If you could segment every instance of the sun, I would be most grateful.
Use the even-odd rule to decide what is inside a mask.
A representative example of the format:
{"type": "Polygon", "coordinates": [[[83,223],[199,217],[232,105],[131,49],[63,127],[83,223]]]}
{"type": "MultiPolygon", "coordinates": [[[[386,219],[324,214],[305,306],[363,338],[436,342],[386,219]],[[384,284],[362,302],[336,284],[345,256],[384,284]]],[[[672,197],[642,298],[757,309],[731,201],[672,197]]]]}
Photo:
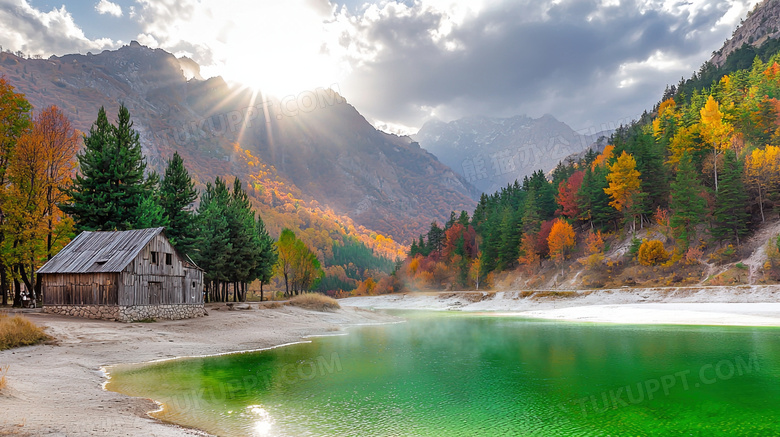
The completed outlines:
{"type": "Polygon", "coordinates": [[[277,4],[262,2],[257,6],[232,19],[230,27],[222,31],[217,39],[221,43],[222,74],[225,78],[278,97],[282,97],[322,87],[326,88],[338,81],[337,60],[324,49],[328,44],[329,35],[322,16],[306,6],[305,2],[285,1],[277,4]]]}

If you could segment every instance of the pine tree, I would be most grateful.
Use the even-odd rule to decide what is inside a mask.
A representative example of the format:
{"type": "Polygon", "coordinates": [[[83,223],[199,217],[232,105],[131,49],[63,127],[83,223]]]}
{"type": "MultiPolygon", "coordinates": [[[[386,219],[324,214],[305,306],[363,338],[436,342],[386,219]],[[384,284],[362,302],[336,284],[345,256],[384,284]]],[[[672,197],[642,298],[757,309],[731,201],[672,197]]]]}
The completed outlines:
{"type": "Polygon", "coordinates": [[[538,233],[541,222],[541,213],[536,202],[537,197],[534,189],[531,189],[528,193],[525,202],[522,220],[522,231],[525,233],[533,234],[538,233]]]}
{"type": "Polygon", "coordinates": [[[469,221],[470,221],[468,214],[465,210],[462,210],[459,217],[457,222],[466,227],[469,225],[469,221]]]}
{"type": "Polygon", "coordinates": [[[122,229],[139,229],[136,208],[141,202],[143,198],[152,194],[150,190],[150,184],[155,185],[160,178],[156,175],[150,178],[151,183],[146,185],[144,175],[146,165],[142,152],[139,133],[134,130],[128,109],[122,104],[119,109],[117,123],[112,129],[116,144],[113,152],[116,154],[111,166],[112,179],[111,183],[115,186],[113,199],[116,203],[122,229]]]}
{"type": "Polygon", "coordinates": [[[518,211],[513,211],[511,207],[506,207],[502,216],[500,228],[500,232],[501,244],[498,252],[497,269],[500,271],[507,269],[515,264],[519,255],[520,241],[522,237],[521,225],[522,221],[522,214],[518,211]]]}
{"type": "Polygon", "coordinates": [[[190,254],[194,240],[194,222],[195,218],[191,210],[191,206],[197,198],[197,191],[180,155],[176,151],[167,166],[160,190],[160,203],[169,222],[165,233],[170,239],[172,244],[183,253],[190,254]]]}
{"type": "Polygon", "coordinates": [[[719,181],[714,214],[716,225],[712,232],[713,237],[717,239],[735,239],[736,243],[740,245],[740,238],[747,234],[750,217],[746,209],[748,201],[742,178],[742,165],[733,150],[727,150],[724,155],[723,167],[718,175],[719,181]]]}
{"type": "Polygon", "coordinates": [[[244,300],[244,293],[238,289],[241,285],[245,290],[245,284],[253,279],[253,275],[257,266],[257,257],[259,253],[259,241],[256,231],[255,215],[252,209],[246,193],[243,189],[240,179],[236,178],[229,198],[227,212],[227,219],[229,227],[229,239],[232,250],[227,252],[228,264],[228,280],[234,285],[234,301],[244,300]]]}
{"type": "Polygon", "coordinates": [[[191,255],[196,264],[205,270],[205,279],[211,300],[222,300],[219,294],[220,283],[227,280],[225,273],[228,261],[226,255],[232,249],[229,237],[229,227],[226,215],[229,194],[222,180],[217,178],[214,185],[207,183],[206,190],[201,197],[196,224],[197,230],[195,244],[196,249],[191,255]]]}
{"type": "Polygon", "coordinates": [[[705,190],[697,177],[696,172],[689,155],[685,152],[680,159],[675,180],[671,185],[671,200],[670,205],[673,212],[670,223],[683,248],[687,248],[695,231],[695,227],[701,220],[705,212],[706,203],[701,193],[705,190]]]}
{"type": "Polygon", "coordinates": [[[142,199],[137,208],[136,213],[138,217],[136,224],[139,229],[162,227],[168,227],[168,219],[163,209],[159,204],[155,196],[149,196],[142,199]]]}
{"type": "Polygon", "coordinates": [[[414,258],[419,252],[419,248],[416,239],[413,239],[408,256],[410,258],[414,258]]]}
{"type": "Polygon", "coordinates": [[[135,228],[138,224],[138,208],[144,197],[149,195],[143,176],[145,168],[138,133],[133,129],[128,110],[122,104],[119,111],[118,121],[116,126],[109,123],[104,108],[100,108],[97,119],[84,139],[85,145],[84,153],[78,156],[80,171],[68,192],[73,201],[69,205],[63,205],[63,211],[73,216],[79,230],[123,230],[135,228]]]}
{"type": "Polygon", "coordinates": [[[258,213],[256,228],[258,243],[257,264],[254,275],[256,279],[260,282],[261,302],[263,299],[263,286],[273,278],[273,272],[278,256],[274,242],[266,230],[263,220],[258,213]]]}
{"type": "Polygon", "coordinates": [[[432,222],[430,229],[427,235],[427,248],[429,253],[438,253],[442,250],[444,243],[444,230],[440,228],[436,222],[432,222]]]}

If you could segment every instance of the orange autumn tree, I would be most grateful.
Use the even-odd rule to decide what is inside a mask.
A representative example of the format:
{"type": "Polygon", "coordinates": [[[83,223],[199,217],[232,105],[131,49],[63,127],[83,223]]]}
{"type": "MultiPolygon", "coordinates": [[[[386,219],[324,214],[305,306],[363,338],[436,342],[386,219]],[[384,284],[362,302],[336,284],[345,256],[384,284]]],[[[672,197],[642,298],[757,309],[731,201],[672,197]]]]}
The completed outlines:
{"type": "Polygon", "coordinates": [[[602,235],[600,231],[590,231],[586,239],[586,250],[587,256],[579,260],[580,263],[586,266],[590,269],[592,269],[601,264],[605,257],[603,252],[605,244],[602,235]]]}
{"type": "Polygon", "coordinates": [[[75,170],[79,137],[66,116],[56,107],[49,107],[34,117],[32,128],[20,137],[14,154],[9,166],[9,202],[5,209],[13,245],[12,257],[23,282],[31,289],[35,286],[33,272],[67,243],[73,231],[73,221],[60,210],[59,205],[67,200],[64,190],[70,182],[75,170]]]}
{"type": "Polygon", "coordinates": [[[700,135],[712,147],[713,155],[714,180],[716,194],[718,191],[718,173],[717,164],[718,156],[728,148],[733,128],[730,123],[724,121],[722,112],[720,111],[718,102],[710,95],[705,105],[700,111],[701,121],[700,135]]]}
{"type": "Polygon", "coordinates": [[[636,212],[634,207],[638,206],[640,194],[641,174],[636,168],[636,161],[633,156],[623,151],[615,163],[609,166],[609,173],[606,178],[609,184],[609,188],[604,188],[604,192],[610,196],[612,200],[609,204],[617,210],[623,212],[625,216],[631,215],[634,220],[632,222],[632,231],[635,232],[635,220],[636,212]]]}
{"type": "Polygon", "coordinates": [[[554,261],[562,267],[565,260],[569,255],[570,251],[575,247],[575,233],[573,227],[568,222],[558,219],[556,219],[547,238],[550,256],[554,261]]]}
{"type": "Polygon", "coordinates": [[[591,165],[591,170],[593,170],[597,167],[605,164],[613,157],[614,147],[613,145],[607,145],[602,153],[598,155],[591,165]]]}

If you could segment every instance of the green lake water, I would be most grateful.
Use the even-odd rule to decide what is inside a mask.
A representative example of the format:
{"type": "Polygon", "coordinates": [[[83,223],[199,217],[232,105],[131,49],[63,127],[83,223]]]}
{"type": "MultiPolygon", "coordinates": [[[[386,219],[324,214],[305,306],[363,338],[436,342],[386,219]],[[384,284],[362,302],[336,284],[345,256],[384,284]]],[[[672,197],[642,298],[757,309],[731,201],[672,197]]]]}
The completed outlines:
{"type": "Polygon", "coordinates": [[[316,338],[310,342],[258,352],[176,360],[111,368],[107,389],[134,396],[150,397],[165,404],[155,416],[164,420],[201,429],[220,436],[770,436],[780,436],[780,330],[771,328],[636,326],[563,323],[487,315],[404,313],[407,323],[351,328],[348,335],[316,338]]]}

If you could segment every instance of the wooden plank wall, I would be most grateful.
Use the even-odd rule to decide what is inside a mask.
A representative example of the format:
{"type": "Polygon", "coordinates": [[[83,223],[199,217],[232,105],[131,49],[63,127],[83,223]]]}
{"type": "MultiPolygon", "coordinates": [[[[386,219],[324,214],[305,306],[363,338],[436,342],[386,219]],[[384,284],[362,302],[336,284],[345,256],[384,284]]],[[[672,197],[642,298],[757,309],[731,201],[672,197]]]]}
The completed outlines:
{"type": "Polygon", "coordinates": [[[119,273],[93,273],[91,274],[41,274],[44,300],[44,304],[49,305],[116,305],[118,301],[118,285],[119,273]]]}
{"type": "Polygon", "coordinates": [[[147,245],[127,268],[120,274],[121,280],[119,289],[119,304],[124,306],[141,305],[176,304],[190,304],[203,303],[202,291],[203,287],[202,272],[196,269],[185,268],[182,260],[165,237],[158,235],[151,241],[147,245]],[[157,252],[156,263],[153,263],[152,252],[157,252]],[[172,261],[170,265],[165,261],[169,254],[172,261]]]}

